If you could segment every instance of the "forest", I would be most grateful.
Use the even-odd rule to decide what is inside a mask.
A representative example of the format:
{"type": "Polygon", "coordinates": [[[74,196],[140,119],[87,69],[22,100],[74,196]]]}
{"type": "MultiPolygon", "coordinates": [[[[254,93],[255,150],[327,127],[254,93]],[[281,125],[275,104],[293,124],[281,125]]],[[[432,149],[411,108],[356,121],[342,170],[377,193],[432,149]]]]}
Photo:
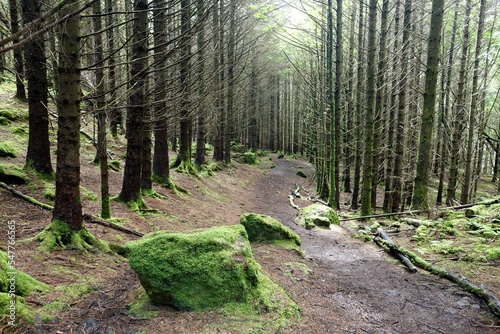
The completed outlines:
{"type": "MultiPolygon", "coordinates": [[[[252,244],[251,222],[243,223],[248,208],[292,221],[306,191],[309,199],[334,209],[332,221],[374,218],[412,212],[435,217],[437,212],[473,207],[473,218],[495,202],[500,189],[500,110],[497,103],[500,87],[497,59],[500,50],[496,0],[323,0],[149,0],[2,0],[0,10],[0,189],[4,192],[0,212],[7,231],[0,239],[6,246],[20,235],[42,254],[67,250],[127,254],[131,265],[143,258],[135,249],[147,247],[134,238],[166,230],[185,232],[189,228],[213,227],[207,222],[184,222],[198,219],[229,223],[230,212],[238,213],[252,244]],[[19,231],[10,213],[33,218],[35,228],[19,231]],[[285,193],[283,211],[273,209],[274,189],[285,193]],[[126,238],[105,242],[105,228],[126,234],[126,238]],[[11,194],[24,199],[23,206],[9,208],[11,194]],[[34,213],[24,205],[34,205],[45,213],[34,213]],[[272,178],[269,186],[259,181],[264,177],[272,178]],[[254,195],[267,205],[245,198],[254,195]],[[275,180],[275,169],[285,173],[275,180]],[[210,198],[206,205],[197,198],[210,198]],[[228,203],[242,202],[235,209],[228,203]]],[[[277,333],[296,316],[296,305],[279,292],[280,305],[266,304],[270,286],[254,260],[238,253],[263,287],[256,294],[265,307],[286,314],[283,319],[263,320],[277,333]]],[[[466,226],[492,234],[481,236],[494,254],[480,259],[493,265],[493,281],[498,267],[498,219],[466,226]]],[[[292,271],[310,275],[305,260],[290,259],[292,271]]],[[[117,264],[116,273],[125,273],[122,284],[131,284],[132,271],[117,264]]],[[[2,267],[15,260],[2,243],[2,267]]],[[[20,268],[33,275],[29,267],[44,255],[35,254],[20,268]]],[[[285,225],[285,234],[300,248],[300,241],[285,225]]],[[[254,251],[256,257],[274,250],[259,245],[254,251]]],[[[234,231],[221,230],[220,234],[237,243],[234,231]]],[[[355,238],[371,240],[378,226],[363,237],[363,229],[355,238]]],[[[125,301],[116,292],[110,309],[125,301]]],[[[329,332],[314,322],[311,331],[329,332]]],[[[49,301],[34,301],[35,306],[49,305],[49,301]]],[[[145,286],[148,296],[155,302],[155,295],[145,286]]],[[[279,285],[290,284],[270,275],[279,285]]],[[[90,259],[83,259],[68,258],[81,264],[90,259]]],[[[208,318],[194,318],[196,326],[208,318]]],[[[303,326],[289,332],[306,332],[303,326]]],[[[132,321],[148,317],[136,314],[132,321]]],[[[497,296],[492,302],[499,309],[497,296]]]]}

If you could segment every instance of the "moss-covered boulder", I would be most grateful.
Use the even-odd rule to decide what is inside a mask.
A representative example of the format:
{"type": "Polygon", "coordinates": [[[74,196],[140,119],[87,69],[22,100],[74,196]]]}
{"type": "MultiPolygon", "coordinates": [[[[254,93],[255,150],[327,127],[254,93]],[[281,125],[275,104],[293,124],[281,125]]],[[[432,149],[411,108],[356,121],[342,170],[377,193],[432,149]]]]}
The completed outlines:
{"type": "Polygon", "coordinates": [[[323,204],[318,203],[314,203],[314,204],[304,207],[299,210],[296,222],[307,229],[311,229],[315,227],[319,227],[328,228],[332,224],[338,225],[339,221],[338,217],[335,211],[331,208],[323,204]]]}
{"type": "Polygon", "coordinates": [[[290,240],[298,246],[301,246],[301,240],[299,236],[289,228],[280,223],[279,221],[269,216],[253,213],[246,213],[240,216],[240,222],[245,228],[247,232],[249,241],[252,242],[272,242],[278,240],[290,240]]]}
{"type": "Polygon", "coordinates": [[[28,182],[29,178],[25,172],[19,167],[13,164],[0,164],[0,181],[9,184],[24,184],[28,182]]]}
{"type": "Polygon", "coordinates": [[[144,289],[154,303],[158,304],[169,305],[182,310],[201,310],[219,307],[230,302],[247,301],[259,282],[259,267],[253,258],[245,229],[240,225],[233,225],[186,233],[170,233],[163,231],[151,233],[138,240],[126,244],[127,254],[130,264],[137,274],[144,289]]]}
{"type": "Polygon", "coordinates": [[[260,267],[254,260],[246,231],[242,225],[233,225],[193,231],[186,233],[169,233],[165,231],[153,232],[136,241],[129,242],[125,246],[130,264],[137,274],[143,287],[153,303],[172,306],[177,309],[200,311],[218,308],[231,309],[248,309],[250,313],[258,310],[275,311],[287,317],[299,317],[298,307],[286,295],[283,290],[262,273],[260,267]]]}

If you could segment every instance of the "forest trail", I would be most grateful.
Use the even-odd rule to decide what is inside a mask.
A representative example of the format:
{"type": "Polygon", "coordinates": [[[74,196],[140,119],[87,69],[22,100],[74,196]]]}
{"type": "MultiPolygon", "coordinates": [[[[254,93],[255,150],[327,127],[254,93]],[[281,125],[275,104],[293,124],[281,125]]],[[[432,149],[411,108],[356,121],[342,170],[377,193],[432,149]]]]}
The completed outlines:
{"type": "MultiPolygon", "coordinates": [[[[307,280],[297,281],[289,284],[285,281],[280,281],[287,291],[291,291],[292,296],[303,310],[303,319],[296,327],[288,331],[295,333],[415,333],[423,334],[440,333],[498,333],[499,329],[480,326],[484,321],[483,317],[490,317],[487,306],[481,301],[447,280],[441,279],[420,270],[414,274],[410,273],[395,262],[388,262],[389,257],[373,244],[354,239],[343,227],[333,226],[331,230],[306,230],[293,223],[296,212],[289,204],[287,196],[297,183],[301,184],[307,189],[304,179],[295,175],[298,168],[312,176],[313,172],[312,166],[301,160],[274,159],[276,166],[254,184],[255,199],[253,211],[275,217],[300,235],[308,266],[312,270],[307,280]]],[[[280,259],[276,259],[275,267],[279,268],[280,259]]],[[[270,262],[265,266],[273,268],[270,262]]]]}

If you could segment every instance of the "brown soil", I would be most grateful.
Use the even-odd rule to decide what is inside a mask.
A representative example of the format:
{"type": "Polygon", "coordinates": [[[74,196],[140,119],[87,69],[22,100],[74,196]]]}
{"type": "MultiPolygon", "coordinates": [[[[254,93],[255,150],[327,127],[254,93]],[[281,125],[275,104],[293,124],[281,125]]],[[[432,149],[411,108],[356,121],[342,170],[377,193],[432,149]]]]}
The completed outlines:
{"type": "MultiPolygon", "coordinates": [[[[259,168],[236,164],[236,168],[218,172],[215,177],[198,178],[174,173],[174,181],[191,192],[191,195],[178,196],[160,187],[155,188],[168,199],[146,199],[147,205],[164,213],[150,213],[144,216],[132,213],[123,204],[112,202],[112,216],[126,218],[122,222],[124,226],[145,233],[161,229],[180,231],[195,228],[238,223],[240,213],[255,212],[273,216],[298,233],[303,241],[304,258],[293,251],[269,245],[253,245],[254,256],[265,272],[289,294],[302,310],[302,319],[278,331],[284,333],[498,333],[500,324],[482,301],[449,282],[421,271],[412,275],[373,244],[354,239],[346,226],[336,226],[329,230],[304,230],[293,223],[296,212],[289,204],[287,196],[297,183],[312,189],[313,185],[295,174],[299,168],[312,177],[314,168],[302,160],[277,159],[273,156],[272,162],[263,158],[259,168]],[[311,271],[303,271],[306,265],[311,271]]],[[[229,318],[217,311],[201,313],[182,312],[169,308],[149,305],[149,309],[158,313],[150,319],[129,315],[128,306],[140,286],[137,278],[125,260],[116,256],[82,252],[74,250],[61,250],[48,255],[36,251],[36,244],[18,242],[18,267],[41,281],[59,289],[45,296],[27,298],[28,304],[36,309],[55,301],[62,300],[57,317],[48,325],[35,318],[35,324],[6,328],[6,332],[27,333],[196,333],[204,332],[223,333],[238,333],[245,328],[244,319],[229,318]],[[86,283],[87,290],[70,298],[64,295],[63,287],[86,283]],[[224,322],[241,322],[240,330],[227,330],[224,322]]],[[[23,202],[2,189],[0,195],[0,219],[4,228],[8,220],[16,220],[18,241],[33,236],[44,228],[50,220],[50,213],[23,202]]],[[[87,224],[87,229],[97,237],[116,243],[123,243],[136,237],[96,225],[87,224]]],[[[88,189],[98,193],[98,169],[88,162],[91,156],[82,157],[82,184],[88,189]]],[[[20,190],[43,201],[43,187],[22,186],[20,190]]],[[[121,172],[111,174],[111,193],[118,193],[121,183],[121,172]]],[[[84,212],[95,214],[99,212],[99,202],[84,200],[84,212]]],[[[266,328],[263,324],[251,332],[266,333],[266,328]]],[[[0,245],[6,245],[6,233],[0,233],[0,245]]],[[[122,143],[116,141],[110,146],[118,149],[122,143]]],[[[303,201],[296,201],[299,206],[308,205],[303,201]]]]}

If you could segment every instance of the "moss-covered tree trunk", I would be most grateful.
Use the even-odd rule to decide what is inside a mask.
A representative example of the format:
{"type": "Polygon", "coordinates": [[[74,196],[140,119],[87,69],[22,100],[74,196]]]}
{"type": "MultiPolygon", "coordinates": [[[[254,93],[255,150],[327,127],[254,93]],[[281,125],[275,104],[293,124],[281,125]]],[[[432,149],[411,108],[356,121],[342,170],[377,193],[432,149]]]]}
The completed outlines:
{"type": "Polygon", "coordinates": [[[207,110],[206,112],[207,105],[205,96],[207,83],[206,83],[204,74],[205,68],[205,54],[204,50],[205,42],[205,6],[203,0],[197,0],[196,3],[198,15],[202,21],[202,26],[197,35],[198,60],[198,69],[197,73],[198,77],[198,95],[201,100],[199,104],[198,111],[196,142],[195,164],[199,169],[205,162],[205,148],[207,129],[206,122],[207,110]]]}
{"type": "MultiPolygon", "coordinates": [[[[67,223],[71,231],[79,231],[83,229],[82,218],[82,208],[80,194],[80,109],[81,96],[80,75],[80,15],[74,15],[65,20],[60,30],[60,52],[59,56],[57,98],[58,121],[56,182],[55,201],[52,220],[67,223]]],[[[80,4],[79,0],[70,0],[61,10],[61,15],[64,16],[72,13],[79,8],[80,4]]]]}
{"type": "Polygon", "coordinates": [[[141,198],[140,193],[141,183],[143,131],[144,115],[145,89],[145,81],[146,75],[145,71],[147,63],[147,41],[146,37],[148,26],[147,13],[148,5],[146,1],[136,0],[134,3],[134,14],[135,18],[134,22],[133,33],[131,77],[133,79],[131,93],[129,99],[129,107],[127,115],[127,123],[126,128],[127,144],[126,161],[122,186],[119,196],[120,200],[126,203],[135,202],[140,202],[141,198]]]}
{"type": "Polygon", "coordinates": [[[417,172],[415,180],[413,198],[412,204],[415,209],[424,209],[428,207],[428,187],[431,157],[432,140],[436,97],[436,89],[438,76],[441,39],[441,33],[443,18],[444,4],[444,0],[434,0],[432,8],[431,25],[428,41],[427,62],[425,84],[424,100],[421,126],[420,133],[420,138],[417,167],[417,172]]]}
{"type": "MultiPolygon", "coordinates": [[[[45,35],[41,34],[26,44],[25,48],[26,68],[26,76],[28,83],[29,132],[28,144],[28,148],[26,156],[26,167],[31,168],[41,173],[48,174],[53,174],[53,169],[51,164],[49,134],[48,101],[47,97],[48,93],[48,88],[46,68],[45,48],[43,39],[45,35]]],[[[22,2],[23,18],[23,22],[30,22],[40,17],[41,13],[41,2],[38,0],[28,0],[22,2]]]]}
{"type": "Polygon", "coordinates": [[[105,0],[106,12],[107,13],[106,20],[107,29],[106,34],[107,40],[106,45],[109,52],[107,56],[108,66],[108,78],[107,82],[109,91],[108,105],[111,135],[116,138],[118,134],[118,128],[122,128],[122,115],[116,105],[116,74],[115,45],[115,30],[113,27],[115,17],[111,14],[114,10],[114,0],[105,0]]]}

